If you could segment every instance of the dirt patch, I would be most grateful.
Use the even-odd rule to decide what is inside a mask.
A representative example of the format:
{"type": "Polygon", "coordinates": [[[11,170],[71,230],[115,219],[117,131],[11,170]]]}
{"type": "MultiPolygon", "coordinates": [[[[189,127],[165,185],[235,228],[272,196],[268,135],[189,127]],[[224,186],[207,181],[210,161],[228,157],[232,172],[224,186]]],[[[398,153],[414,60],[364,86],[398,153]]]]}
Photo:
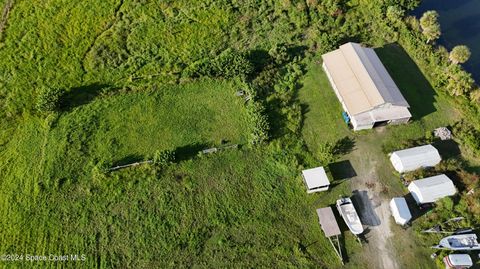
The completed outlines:
{"type": "Polygon", "coordinates": [[[3,32],[6,26],[8,18],[8,16],[10,12],[13,7],[13,0],[7,0],[3,8],[2,13],[0,20],[0,41],[1,41],[3,36],[3,32]]]}
{"type": "Polygon", "coordinates": [[[390,228],[390,221],[389,199],[382,195],[384,187],[379,178],[376,167],[381,163],[378,158],[384,157],[380,152],[372,151],[371,144],[363,143],[360,142],[352,153],[347,156],[356,172],[356,176],[351,179],[352,199],[361,219],[362,223],[367,228],[363,238],[367,243],[363,245],[364,254],[369,258],[372,268],[380,268],[393,269],[400,268],[396,258],[394,247],[391,244],[392,232],[390,228]]]}

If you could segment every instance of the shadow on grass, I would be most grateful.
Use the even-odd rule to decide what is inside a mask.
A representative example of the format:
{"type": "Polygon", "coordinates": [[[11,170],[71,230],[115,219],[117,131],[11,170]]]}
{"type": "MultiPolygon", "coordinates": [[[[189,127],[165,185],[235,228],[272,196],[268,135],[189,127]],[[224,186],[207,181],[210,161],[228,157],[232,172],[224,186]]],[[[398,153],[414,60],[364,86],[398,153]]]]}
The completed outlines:
{"type": "Polygon", "coordinates": [[[194,158],[195,157],[199,154],[199,152],[205,149],[209,148],[209,145],[204,143],[196,143],[188,145],[187,145],[175,148],[175,161],[178,162],[194,158]]]}
{"type": "Polygon", "coordinates": [[[353,138],[346,136],[345,137],[339,140],[335,143],[334,150],[334,154],[340,155],[344,155],[350,153],[355,147],[355,141],[353,138]]]}
{"type": "Polygon", "coordinates": [[[119,160],[114,162],[112,166],[119,166],[126,165],[134,163],[143,161],[145,160],[144,156],[142,156],[138,154],[130,154],[119,160]]]}
{"type": "Polygon", "coordinates": [[[407,101],[410,106],[410,110],[413,119],[419,119],[436,111],[434,104],[436,94],[431,85],[420,70],[416,64],[405,51],[402,47],[397,44],[390,44],[375,50],[377,54],[407,101]]]}
{"type": "Polygon", "coordinates": [[[433,207],[428,206],[424,206],[420,207],[416,202],[411,193],[410,192],[403,196],[404,197],[407,203],[407,205],[410,211],[412,218],[410,221],[410,223],[423,216],[433,209],[433,207]]]}
{"type": "Polygon", "coordinates": [[[95,84],[85,85],[80,87],[72,88],[61,97],[60,107],[61,111],[69,111],[76,107],[84,105],[89,103],[102,93],[105,89],[110,87],[109,85],[94,83],[95,84]]]}
{"type": "Polygon", "coordinates": [[[334,181],[339,181],[357,176],[357,174],[349,160],[345,160],[341,161],[329,164],[328,166],[331,173],[334,181]]]}
{"type": "Polygon", "coordinates": [[[438,140],[431,144],[439,151],[439,152],[443,160],[453,158],[457,158],[462,155],[458,144],[453,140],[438,140]]]}
{"type": "MultiPolygon", "coordinates": [[[[178,147],[174,150],[175,158],[173,162],[177,163],[183,161],[191,159],[197,156],[199,152],[209,147],[209,145],[200,143],[196,143],[194,144],[178,147]]],[[[123,158],[114,162],[112,166],[119,166],[131,164],[139,162],[143,162],[152,159],[152,157],[144,156],[137,154],[130,154],[123,158]]]]}

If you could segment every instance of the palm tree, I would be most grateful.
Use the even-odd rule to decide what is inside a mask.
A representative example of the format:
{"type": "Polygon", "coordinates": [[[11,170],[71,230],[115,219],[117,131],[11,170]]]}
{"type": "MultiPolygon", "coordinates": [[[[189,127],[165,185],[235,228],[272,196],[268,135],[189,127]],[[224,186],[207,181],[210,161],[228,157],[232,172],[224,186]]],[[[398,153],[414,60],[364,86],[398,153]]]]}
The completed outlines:
{"type": "Polygon", "coordinates": [[[428,38],[427,43],[428,43],[433,40],[435,40],[439,38],[441,34],[440,24],[439,24],[438,20],[439,14],[435,11],[426,11],[422,16],[420,19],[420,25],[422,29],[422,33],[428,38]]]}
{"type": "Polygon", "coordinates": [[[453,48],[449,55],[449,59],[454,63],[456,64],[461,63],[465,63],[470,58],[471,54],[471,53],[468,47],[464,45],[458,45],[453,48]]]}

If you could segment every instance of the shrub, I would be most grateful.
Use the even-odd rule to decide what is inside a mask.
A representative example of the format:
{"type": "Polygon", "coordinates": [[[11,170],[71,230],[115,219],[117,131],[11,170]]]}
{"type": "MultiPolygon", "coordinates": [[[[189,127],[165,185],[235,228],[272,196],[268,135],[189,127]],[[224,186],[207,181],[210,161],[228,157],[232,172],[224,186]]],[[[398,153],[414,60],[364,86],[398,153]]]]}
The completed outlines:
{"type": "Polygon", "coordinates": [[[59,89],[46,87],[42,87],[39,91],[36,102],[36,107],[39,112],[45,113],[52,112],[58,109],[59,107],[60,98],[62,97],[63,91],[59,89]]]}
{"type": "Polygon", "coordinates": [[[162,168],[173,162],[175,159],[175,154],[173,151],[169,150],[165,150],[161,151],[158,150],[154,152],[153,161],[154,165],[158,166],[158,167],[162,168]]]}
{"type": "Polygon", "coordinates": [[[325,143],[318,146],[318,148],[317,155],[320,161],[320,164],[325,166],[326,165],[330,164],[328,163],[332,163],[336,160],[335,151],[335,145],[328,142],[325,143]]]}
{"type": "Polygon", "coordinates": [[[288,53],[288,51],[286,45],[282,44],[276,44],[270,49],[268,53],[273,59],[276,64],[280,65],[285,63],[289,61],[290,60],[290,56],[288,53]]]}
{"type": "Polygon", "coordinates": [[[239,76],[242,77],[246,76],[250,74],[254,71],[254,66],[248,59],[245,54],[231,49],[227,49],[215,58],[205,58],[194,62],[187,67],[182,72],[183,77],[190,77],[190,78],[206,76],[211,77],[219,77],[230,78],[239,76]]]}
{"type": "Polygon", "coordinates": [[[268,120],[265,114],[265,109],[261,103],[254,101],[248,103],[247,110],[248,114],[251,124],[251,135],[250,142],[252,145],[259,144],[263,143],[269,139],[269,127],[268,120]]]}
{"type": "Polygon", "coordinates": [[[468,123],[464,121],[463,121],[456,123],[453,128],[453,132],[456,137],[461,140],[462,144],[474,154],[478,156],[480,156],[480,133],[479,131],[475,129],[468,123]]]}
{"type": "Polygon", "coordinates": [[[253,66],[243,53],[238,52],[231,49],[227,49],[220,54],[215,60],[215,67],[214,69],[217,76],[222,77],[231,78],[229,77],[243,76],[251,74],[254,70],[253,66]]]}

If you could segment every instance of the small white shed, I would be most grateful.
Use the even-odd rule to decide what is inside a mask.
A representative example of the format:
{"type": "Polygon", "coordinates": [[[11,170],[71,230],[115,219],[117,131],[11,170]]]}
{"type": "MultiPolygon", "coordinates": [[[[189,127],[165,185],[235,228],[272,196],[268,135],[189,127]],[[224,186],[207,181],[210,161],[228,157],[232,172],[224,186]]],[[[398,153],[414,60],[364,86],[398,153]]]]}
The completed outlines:
{"type": "Polygon", "coordinates": [[[424,167],[431,167],[436,165],[440,163],[441,159],[440,155],[437,149],[431,145],[426,145],[402,150],[393,152],[390,157],[390,160],[396,171],[401,173],[415,170],[424,167]]]}
{"type": "Polygon", "coordinates": [[[412,217],[408,206],[404,197],[394,197],[390,202],[390,207],[392,215],[394,218],[397,224],[404,225],[408,223],[408,221],[410,221],[412,217]]]}
{"type": "Polygon", "coordinates": [[[319,167],[315,168],[309,169],[302,171],[302,176],[307,187],[307,193],[310,193],[324,191],[328,190],[330,183],[326,173],[323,167],[319,167]]]}
{"type": "Polygon", "coordinates": [[[456,194],[456,189],[452,181],[445,175],[439,175],[418,180],[413,181],[409,184],[408,189],[417,203],[417,204],[432,203],[439,199],[456,194]]]}

